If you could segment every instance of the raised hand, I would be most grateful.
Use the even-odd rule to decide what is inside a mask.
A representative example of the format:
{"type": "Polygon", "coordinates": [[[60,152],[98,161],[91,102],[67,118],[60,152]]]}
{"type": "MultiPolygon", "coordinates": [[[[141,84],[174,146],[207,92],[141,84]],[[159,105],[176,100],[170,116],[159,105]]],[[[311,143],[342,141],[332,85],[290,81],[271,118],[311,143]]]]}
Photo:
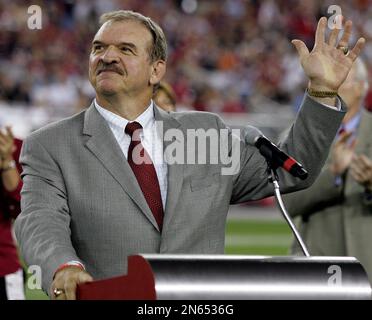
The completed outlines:
{"type": "Polygon", "coordinates": [[[354,154],[355,144],[355,139],[352,144],[348,144],[348,141],[352,134],[352,132],[344,132],[340,137],[333,147],[331,151],[331,163],[330,168],[331,172],[335,175],[342,175],[349,167],[351,163],[354,154]]]}
{"type": "Polygon", "coordinates": [[[372,160],[370,159],[366,156],[362,154],[360,155],[355,155],[352,160],[351,167],[350,165],[351,173],[352,177],[360,184],[372,191],[372,160]]]}
{"type": "Polygon", "coordinates": [[[337,45],[337,40],[340,30],[335,27],[331,32],[327,43],[325,39],[325,30],[327,26],[327,19],[323,16],[319,21],[316,31],[315,40],[315,45],[310,53],[303,41],[297,39],[292,41],[298,52],[303,69],[310,81],[309,86],[312,90],[321,91],[329,91],[336,92],[347,76],[351,68],[353,63],[359,55],[365,43],[365,38],[359,38],[353,49],[345,55],[344,50],[348,50],[348,45],[352,30],[352,23],[350,20],[346,21],[342,37],[337,45]]]}
{"type": "Polygon", "coordinates": [[[6,127],[6,133],[4,133],[1,129],[0,132],[0,157],[3,162],[7,159],[11,159],[12,158],[12,154],[15,150],[14,139],[13,133],[10,127],[6,127]]]}

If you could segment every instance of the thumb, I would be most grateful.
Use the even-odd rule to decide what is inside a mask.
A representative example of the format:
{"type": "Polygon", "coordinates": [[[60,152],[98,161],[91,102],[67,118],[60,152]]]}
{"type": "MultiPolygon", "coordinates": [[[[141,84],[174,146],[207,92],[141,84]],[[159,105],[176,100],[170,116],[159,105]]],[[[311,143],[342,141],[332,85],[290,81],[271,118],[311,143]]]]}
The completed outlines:
{"type": "Polygon", "coordinates": [[[80,272],[78,275],[77,283],[78,282],[80,284],[87,282],[92,282],[93,280],[92,276],[86,272],[80,272]]]}
{"type": "Polygon", "coordinates": [[[12,128],[10,126],[6,126],[6,130],[8,135],[11,139],[14,139],[14,134],[13,136],[12,128]]]}
{"type": "Polygon", "coordinates": [[[301,62],[309,53],[309,51],[304,42],[300,40],[294,39],[296,40],[292,40],[291,42],[295,47],[299,55],[301,62]]]}

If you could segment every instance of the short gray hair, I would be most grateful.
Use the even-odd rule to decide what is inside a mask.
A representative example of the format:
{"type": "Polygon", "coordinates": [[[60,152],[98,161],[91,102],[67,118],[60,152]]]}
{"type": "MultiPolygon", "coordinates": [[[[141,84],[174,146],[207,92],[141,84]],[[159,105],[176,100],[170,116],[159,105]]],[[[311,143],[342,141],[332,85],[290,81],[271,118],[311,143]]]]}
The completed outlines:
{"type": "Polygon", "coordinates": [[[99,20],[101,26],[105,23],[109,21],[113,21],[117,22],[130,20],[139,22],[143,25],[148,29],[152,36],[153,42],[149,52],[151,62],[154,62],[158,60],[162,60],[166,61],[167,57],[167,44],[165,35],[163,31],[159,25],[150,18],[143,15],[137,12],[129,10],[116,10],[118,11],[113,11],[102,14],[99,20]]]}

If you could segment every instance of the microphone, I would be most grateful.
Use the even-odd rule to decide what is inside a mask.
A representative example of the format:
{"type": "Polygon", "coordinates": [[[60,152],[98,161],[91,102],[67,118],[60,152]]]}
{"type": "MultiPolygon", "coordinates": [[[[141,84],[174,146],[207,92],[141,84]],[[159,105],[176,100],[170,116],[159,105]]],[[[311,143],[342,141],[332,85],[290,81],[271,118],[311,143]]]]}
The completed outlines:
{"type": "Polygon", "coordinates": [[[251,126],[246,126],[245,131],[244,138],[246,143],[250,145],[254,146],[259,150],[260,154],[264,156],[271,166],[275,169],[279,167],[283,168],[285,170],[294,176],[304,180],[308,177],[308,173],[301,164],[281,150],[277,146],[264,136],[260,130],[255,127],[251,126]]]}

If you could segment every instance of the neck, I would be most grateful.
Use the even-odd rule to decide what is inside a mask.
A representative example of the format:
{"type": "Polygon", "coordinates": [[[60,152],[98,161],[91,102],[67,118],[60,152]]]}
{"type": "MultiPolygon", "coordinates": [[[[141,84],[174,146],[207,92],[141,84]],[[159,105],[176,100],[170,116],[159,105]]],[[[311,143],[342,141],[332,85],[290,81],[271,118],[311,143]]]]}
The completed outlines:
{"type": "Polygon", "coordinates": [[[116,96],[105,97],[97,94],[96,97],[97,103],[102,107],[109,111],[114,113],[130,121],[134,120],[147,109],[150,104],[151,97],[145,97],[140,100],[138,96],[133,99],[127,97],[124,99],[120,99],[116,96]]]}

